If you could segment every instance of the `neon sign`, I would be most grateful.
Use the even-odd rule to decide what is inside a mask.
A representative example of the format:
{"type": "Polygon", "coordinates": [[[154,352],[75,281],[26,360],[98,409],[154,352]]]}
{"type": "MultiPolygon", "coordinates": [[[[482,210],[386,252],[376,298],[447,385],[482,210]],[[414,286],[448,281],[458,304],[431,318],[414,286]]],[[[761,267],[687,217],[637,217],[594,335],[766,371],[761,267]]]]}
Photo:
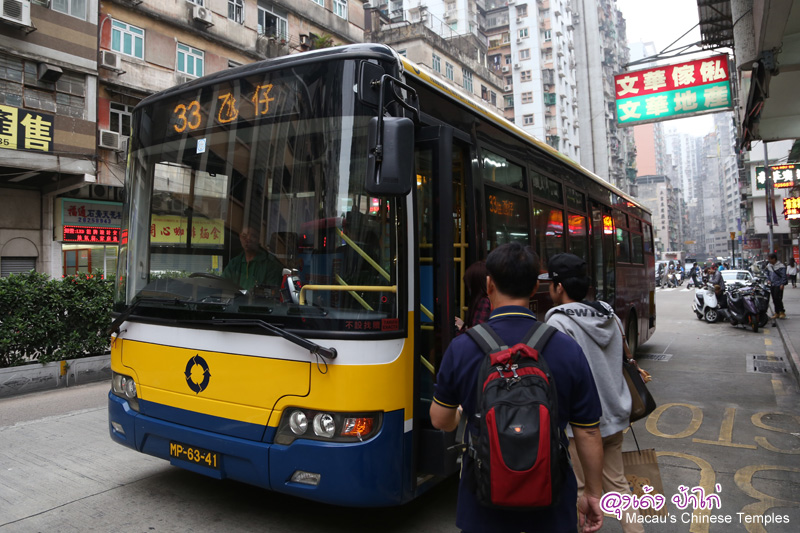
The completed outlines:
{"type": "Polygon", "coordinates": [[[783,214],[784,212],[785,219],[789,220],[800,219],[800,197],[787,197],[783,199],[784,207],[783,214]]]}
{"type": "Polygon", "coordinates": [[[115,228],[64,225],[63,230],[63,241],[68,242],[95,243],[111,243],[115,244],[119,242],[119,236],[120,228],[115,228]]]}

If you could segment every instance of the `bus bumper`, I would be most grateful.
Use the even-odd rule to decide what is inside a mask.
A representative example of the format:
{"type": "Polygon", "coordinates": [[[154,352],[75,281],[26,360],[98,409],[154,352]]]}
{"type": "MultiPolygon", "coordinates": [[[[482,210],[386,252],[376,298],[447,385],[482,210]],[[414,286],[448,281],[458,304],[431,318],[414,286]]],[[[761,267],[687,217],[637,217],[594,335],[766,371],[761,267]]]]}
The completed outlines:
{"type": "Polygon", "coordinates": [[[399,505],[412,499],[410,466],[411,432],[404,432],[403,410],[385,413],[381,429],[374,437],[363,443],[336,443],[299,439],[286,446],[237,438],[180,425],[147,416],[130,409],[127,401],[109,393],[109,430],[112,440],[140,452],[167,460],[173,465],[217,479],[231,479],[283,493],[330,504],[359,507],[399,505]],[[170,443],[177,443],[217,453],[217,468],[170,456],[170,443]],[[293,482],[291,477],[298,471],[319,475],[319,482],[315,485],[293,482]]]}

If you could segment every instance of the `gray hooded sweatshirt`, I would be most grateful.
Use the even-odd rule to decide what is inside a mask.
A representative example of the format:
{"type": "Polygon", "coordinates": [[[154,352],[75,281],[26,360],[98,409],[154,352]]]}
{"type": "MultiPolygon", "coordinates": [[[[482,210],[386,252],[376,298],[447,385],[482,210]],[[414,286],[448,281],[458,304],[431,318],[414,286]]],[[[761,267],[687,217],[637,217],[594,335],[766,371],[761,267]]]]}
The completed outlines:
{"type": "MultiPolygon", "coordinates": [[[[604,313],[585,303],[570,303],[555,307],[548,311],[545,318],[547,323],[573,338],[582,348],[592,371],[599,395],[602,408],[602,416],[600,420],[600,432],[602,437],[607,437],[628,428],[631,409],[631,397],[623,375],[622,365],[623,341],[618,319],[609,305],[604,302],[598,302],[606,312],[604,313]]],[[[572,432],[568,425],[568,436],[573,437],[572,432]]]]}

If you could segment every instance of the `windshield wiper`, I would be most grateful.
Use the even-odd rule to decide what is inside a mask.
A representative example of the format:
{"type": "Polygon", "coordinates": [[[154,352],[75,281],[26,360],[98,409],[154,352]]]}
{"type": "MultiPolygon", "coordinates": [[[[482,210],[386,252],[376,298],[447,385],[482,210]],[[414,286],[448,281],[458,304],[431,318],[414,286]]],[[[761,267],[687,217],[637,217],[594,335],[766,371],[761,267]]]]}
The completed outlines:
{"type": "Polygon", "coordinates": [[[332,347],[326,348],[300,336],[290,333],[275,325],[256,319],[213,319],[208,322],[215,325],[232,326],[254,326],[259,327],[284,338],[308,350],[313,355],[318,355],[327,359],[333,360],[337,357],[337,353],[336,349],[332,347]]]}
{"type": "Polygon", "coordinates": [[[121,325],[125,322],[142,303],[163,304],[187,306],[192,305],[227,306],[226,302],[209,302],[189,300],[183,300],[177,297],[171,298],[139,298],[125,310],[119,314],[109,327],[108,334],[119,334],[121,325]]]}

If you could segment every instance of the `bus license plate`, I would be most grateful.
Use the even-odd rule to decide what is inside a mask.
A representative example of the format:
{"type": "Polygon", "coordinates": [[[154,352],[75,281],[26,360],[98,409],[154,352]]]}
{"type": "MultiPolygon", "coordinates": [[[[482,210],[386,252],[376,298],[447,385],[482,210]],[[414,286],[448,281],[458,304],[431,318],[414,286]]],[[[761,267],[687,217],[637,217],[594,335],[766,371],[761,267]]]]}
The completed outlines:
{"type": "Polygon", "coordinates": [[[214,469],[219,469],[220,465],[219,453],[171,441],[169,452],[171,457],[183,460],[214,469]]]}

